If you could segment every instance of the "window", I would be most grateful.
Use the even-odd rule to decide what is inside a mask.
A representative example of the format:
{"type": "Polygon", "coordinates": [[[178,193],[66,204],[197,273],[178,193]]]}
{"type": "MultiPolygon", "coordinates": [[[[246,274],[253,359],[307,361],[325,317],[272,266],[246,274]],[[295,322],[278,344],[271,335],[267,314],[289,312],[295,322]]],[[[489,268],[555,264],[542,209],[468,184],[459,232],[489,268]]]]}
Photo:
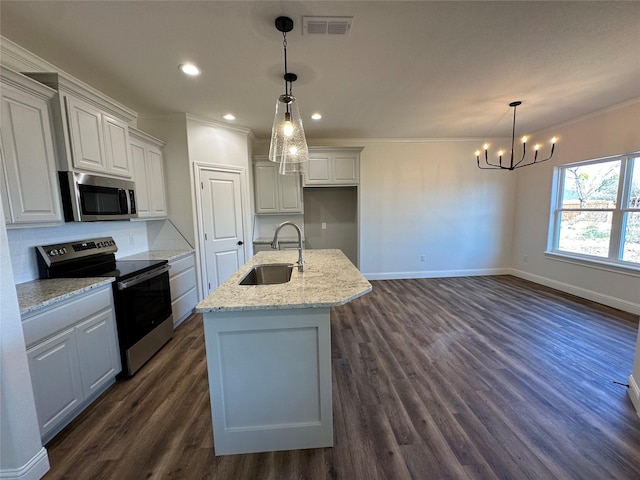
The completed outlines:
{"type": "Polygon", "coordinates": [[[565,165],[556,168],[555,186],[553,194],[549,253],[555,253],[580,259],[612,264],[636,269],[640,269],[640,153],[565,165]]]}

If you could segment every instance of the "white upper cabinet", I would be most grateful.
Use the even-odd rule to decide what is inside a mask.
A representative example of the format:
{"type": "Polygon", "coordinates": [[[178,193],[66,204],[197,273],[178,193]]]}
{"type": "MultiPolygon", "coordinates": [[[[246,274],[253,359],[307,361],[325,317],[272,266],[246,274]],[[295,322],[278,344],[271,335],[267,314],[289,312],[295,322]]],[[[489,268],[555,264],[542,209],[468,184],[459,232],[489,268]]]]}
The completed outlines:
{"type": "Polygon", "coordinates": [[[359,175],[360,153],[362,148],[358,147],[354,148],[336,148],[310,148],[310,158],[308,167],[304,177],[304,186],[348,185],[359,185],[359,175]]]}
{"type": "Polygon", "coordinates": [[[130,167],[129,154],[129,144],[128,125],[124,122],[120,121],[103,113],[102,118],[104,137],[106,166],[109,173],[125,177],[129,177],[133,174],[130,167]]]}
{"type": "Polygon", "coordinates": [[[55,73],[29,73],[27,75],[58,91],[58,101],[54,107],[56,144],[58,149],[58,170],[94,173],[125,178],[131,178],[133,174],[130,157],[129,136],[129,123],[136,118],[136,114],[130,110],[78,81],[55,73]]]}
{"type": "Polygon", "coordinates": [[[303,213],[302,191],[300,183],[300,176],[296,175],[280,175],[278,171],[278,164],[270,161],[260,159],[265,157],[255,157],[258,159],[254,163],[254,174],[255,206],[257,214],[303,213]]]}
{"type": "Polygon", "coordinates": [[[167,207],[163,160],[161,148],[164,144],[158,140],[137,130],[129,129],[129,135],[130,149],[136,188],[137,209],[139,218],[162,218],[168,216],[167,207]]]}
{"type": "Polygon", "coordinates": [[[0,179],[4,208],[5,220],[8,225],[17,225],[62,222],[62,215],[52,132],[50,101],[57,95],[54,91],[29,78],[0,66],[1,83],[0,94],[1,99],[0,142],[0,179]]]}
{"type": "Polygon", "coordinates": [[[71,97],[66,97],[66,107],[70,133],[71,148],[73,157],[73,163],[76,168],[86,170],[98,172],[107,172],[107,166],[104,147],[103,131],[101,113],[89,104],[79,99],[71,97]]]}

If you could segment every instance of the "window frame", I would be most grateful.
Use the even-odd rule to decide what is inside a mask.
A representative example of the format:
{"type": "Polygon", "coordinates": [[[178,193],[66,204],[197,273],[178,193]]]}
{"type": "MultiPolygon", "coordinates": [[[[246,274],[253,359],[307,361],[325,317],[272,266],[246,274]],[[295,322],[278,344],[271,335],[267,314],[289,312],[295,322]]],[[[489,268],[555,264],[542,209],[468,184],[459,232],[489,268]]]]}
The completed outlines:
{"type": "Polygon", "coordinates": [[[554,167],[551,201],[549,219],[549,228],[546,255],[550,258],[631,275],[640,277],[640,263],[631,262],[622,260],[624,232],[626,231],[626,223],[631,213],[640,213],[640,207],[631,207],[631,198],[632,174],[634,168],[640,169],[640,152],[626,154],[600,158],[560,165],[554,167]],[[569,168],[606,163],[620,160],[620,167],[615,207],[602,209],[586,208],[562,208],[562,202],[566,177],[566,173],[569,168]],[[559,249],[560,232],[562,213],[569,211],[586,211],[611,212],[612,216],[609,242],[608,257],[603,257],[568,251],[559,249]]]}

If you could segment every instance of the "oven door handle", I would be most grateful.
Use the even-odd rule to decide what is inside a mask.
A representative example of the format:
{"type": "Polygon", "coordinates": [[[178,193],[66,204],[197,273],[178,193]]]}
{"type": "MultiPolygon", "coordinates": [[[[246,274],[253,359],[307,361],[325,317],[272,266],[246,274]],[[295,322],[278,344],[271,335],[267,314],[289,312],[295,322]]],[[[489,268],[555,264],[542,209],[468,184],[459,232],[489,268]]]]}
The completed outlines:
{"type": "Polygon", "coordinates": [[[118,290],[123,290],[127,288],[131,287],[148,280],[168,271],[170,269],[170,265],[166,264],[156,269],[143,273],[125,281],[117,282],[117,286],[118,290]]]}

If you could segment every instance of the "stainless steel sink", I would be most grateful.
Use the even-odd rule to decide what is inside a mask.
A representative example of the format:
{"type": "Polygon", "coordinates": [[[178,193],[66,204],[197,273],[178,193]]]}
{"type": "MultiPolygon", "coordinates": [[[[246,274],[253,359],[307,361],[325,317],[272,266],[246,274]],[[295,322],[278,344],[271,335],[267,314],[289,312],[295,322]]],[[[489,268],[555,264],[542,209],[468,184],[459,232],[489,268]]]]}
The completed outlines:
{"type": "Polygon", "coordinates": [[[292,274],[293,264],[287,263],[275,263],[273,264],[262,264],[254,266],[239,283],[239,285],[263,285],[280,284],[289,282],[292,274]]]}

